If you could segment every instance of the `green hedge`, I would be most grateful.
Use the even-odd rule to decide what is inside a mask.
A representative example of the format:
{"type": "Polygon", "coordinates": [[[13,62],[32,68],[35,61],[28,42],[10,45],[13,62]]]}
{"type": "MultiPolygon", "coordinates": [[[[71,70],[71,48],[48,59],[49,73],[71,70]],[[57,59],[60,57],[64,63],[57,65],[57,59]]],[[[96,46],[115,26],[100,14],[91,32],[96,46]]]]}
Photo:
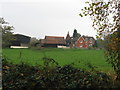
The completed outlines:
{"type": "Polygon", "coordinates": [[[40,90],[41,88],[52,89],[57,89],[66,88],[70,89],[75,88],[112,88],[113,86],[111,78],[106,73],[100,72],[90,72],[80,69],[76,68],[71,65],[59,66],[58,65],[53,67],[47,65],[45,66],[30,66],[26,64],[22,63],[18,65],[19,64],[15,64],[17,65],[9,63],[5,60],[3,60],[3,90],[21,90],[19,89],[24,90],[40,90]]]}

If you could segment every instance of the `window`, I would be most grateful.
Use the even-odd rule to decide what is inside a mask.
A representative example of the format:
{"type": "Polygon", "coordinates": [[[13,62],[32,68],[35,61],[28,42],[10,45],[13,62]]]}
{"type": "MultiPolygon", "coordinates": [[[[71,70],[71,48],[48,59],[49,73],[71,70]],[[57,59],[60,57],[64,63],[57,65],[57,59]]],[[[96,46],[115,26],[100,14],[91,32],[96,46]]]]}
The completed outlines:
{"type": "Polygon", "coordinates": [[[83,45],[80,45],[80,47],[83,47],[83,45]]]}
{"type": "Polygon", "coordinates": [[[91,44],[93,40],[91,39],[93,38],[90,38],[90,42],[91,44]]]}
{"type": "Polygon", "coordinates": [[[82,43],[82,40],[80,40],[80,43],[82,43]]]}
{"type": "Polygon", "coordinates": [[[89,44],[89,46],[92,46],[92,44],[89,44]]]}
{"type": "Polygon", "coordinates": [[[85,38],[85,42],[89,41],[88,40],[88,38],[85,38]]]}

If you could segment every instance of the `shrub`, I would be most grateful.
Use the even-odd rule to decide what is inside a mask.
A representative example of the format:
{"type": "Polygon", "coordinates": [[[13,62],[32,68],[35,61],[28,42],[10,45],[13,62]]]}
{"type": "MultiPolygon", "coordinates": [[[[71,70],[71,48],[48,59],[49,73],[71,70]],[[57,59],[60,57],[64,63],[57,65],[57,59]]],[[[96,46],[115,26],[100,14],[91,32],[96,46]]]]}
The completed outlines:
{"type": "Polygon", "coordinates": [[[51,68],[43,68],[49,66],[40,67],[42,66],[30,66],[26,64],[22,63],[18,65],[19,64],[13,64],[9,63],[5,60],[3,60],[3,89],[7,90],[11,89],[12,90],[16,90],[21,89],[21,90],[25,89],[26,90],[38,90],[42,88],[51,89],[58,88],[56,89],[66,88],[70,89],[75,88],[109,88],[113,86],[112,81],[110,77],[106,73],[100,72],[89,72],[82,69],[73,67],[72,65],[58,66],[58,65],[51,68]]]}

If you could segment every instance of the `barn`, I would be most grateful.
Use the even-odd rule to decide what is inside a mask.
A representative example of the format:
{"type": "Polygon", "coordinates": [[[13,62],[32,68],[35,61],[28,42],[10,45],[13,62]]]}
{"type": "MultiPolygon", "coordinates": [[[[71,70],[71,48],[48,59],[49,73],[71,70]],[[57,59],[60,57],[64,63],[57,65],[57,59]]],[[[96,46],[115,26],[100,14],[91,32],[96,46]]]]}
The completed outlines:
{"type": "Polygon", "coordinates": [[[14,41],[13,41],[11,46],[19,46],[28,47],[30,42],[31,37],[20,34],[16,34],[14,35],[15,39],[14,41]]]}
{"type": "Polygon", "coordinates": [[[41,47],[52,47],[57,48],[59,46],[66,46],[66,42],[64,38],[65,37],[52,36],[45,36],[45,38],[44,39],[40,39],[40,43],[41,47]]]}

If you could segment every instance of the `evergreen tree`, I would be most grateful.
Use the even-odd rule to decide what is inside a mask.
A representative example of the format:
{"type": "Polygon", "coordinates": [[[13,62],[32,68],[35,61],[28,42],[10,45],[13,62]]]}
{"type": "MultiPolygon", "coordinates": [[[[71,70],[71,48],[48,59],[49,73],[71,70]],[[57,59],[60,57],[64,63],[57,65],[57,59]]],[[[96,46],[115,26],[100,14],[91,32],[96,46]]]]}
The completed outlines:
{"type": "Polygon", "coordinates": [[[76,38],[78,33],[77,32],[76,28],[75,30],[74,28],[73,38],[76,38]]]}

